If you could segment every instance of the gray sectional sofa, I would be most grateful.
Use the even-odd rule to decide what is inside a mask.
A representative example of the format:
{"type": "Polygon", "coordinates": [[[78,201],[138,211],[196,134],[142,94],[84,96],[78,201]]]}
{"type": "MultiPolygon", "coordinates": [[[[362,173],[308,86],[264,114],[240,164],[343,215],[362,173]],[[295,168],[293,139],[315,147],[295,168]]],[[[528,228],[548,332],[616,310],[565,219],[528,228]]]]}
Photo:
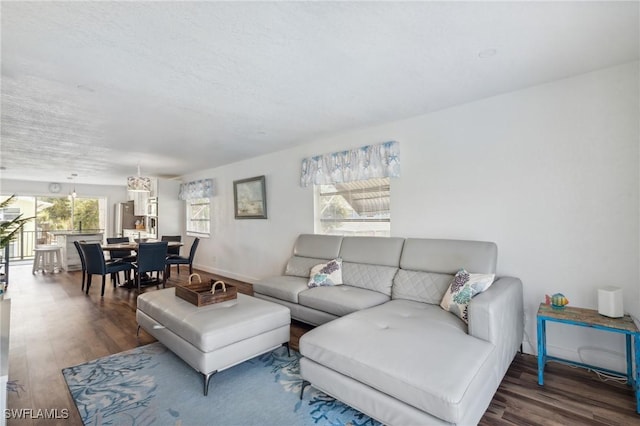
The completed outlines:
{"type": "Polygon", "coordinates": [[[303,234],[299,236],[283,275],[260,280],[253,286],[255,296],[290,307],[292,318],[317,326],[300,339],[301,376],[315,387],[384,423],[392,425],[475,424],[481,419],[520,345],[523,337],[523,311],[522,284],[518,278],[498,277],[488,289],[471,300],[468,311],[468,325],[457,316],[440,308],[440,302],[456,272],[463,267],[471,273],[496,273],[497,246],[489,242],[408,238],[346,237],[303,234]],[[309,271],[315,265],[335,258],[342,258],[343,285],[308,288],[309,271]]]}

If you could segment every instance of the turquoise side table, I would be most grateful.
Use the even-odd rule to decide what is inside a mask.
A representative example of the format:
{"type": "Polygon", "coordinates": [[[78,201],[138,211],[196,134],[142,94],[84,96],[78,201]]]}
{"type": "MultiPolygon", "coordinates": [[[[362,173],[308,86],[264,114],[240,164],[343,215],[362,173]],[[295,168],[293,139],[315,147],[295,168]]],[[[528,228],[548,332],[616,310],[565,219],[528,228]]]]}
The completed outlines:
{"type": "Polygon", "coordinates": [[[566,306],[562,309],[555,309],[541,302],[537,315],[538,366],[538,385],[544,385],[544,369],[547,361],[558,361],[572,365],[602,372],[611,375],[628,379],[627,383],[634,389],[636,398],[636,410],[640,415],[640,372],[637,368],[640,364],[640,332],[631,318],[628,314],[621,318],[610,318],[599,314],[596,310],[566,306]],[[626,373],[607,369],[548,355],[546,345],[546,321],[548,321],[571,325],[594,328],[605,331],[624,334],[626,339],[626,359],[627,369],[626,373]],[[634,377],[634,364],[636,368],[634,377]]]}

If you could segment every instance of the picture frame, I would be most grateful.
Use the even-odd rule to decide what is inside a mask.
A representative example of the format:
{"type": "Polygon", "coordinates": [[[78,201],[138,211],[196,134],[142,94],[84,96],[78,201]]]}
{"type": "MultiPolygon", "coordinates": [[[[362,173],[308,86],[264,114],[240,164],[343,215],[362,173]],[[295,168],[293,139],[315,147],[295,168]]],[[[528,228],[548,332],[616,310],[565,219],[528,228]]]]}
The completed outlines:
{"type": "Polygon", "coordinates": [[[236,219],[267,219],[267,207],[266,192],[265,175],[234,181],[234,213],[236,219]]]}

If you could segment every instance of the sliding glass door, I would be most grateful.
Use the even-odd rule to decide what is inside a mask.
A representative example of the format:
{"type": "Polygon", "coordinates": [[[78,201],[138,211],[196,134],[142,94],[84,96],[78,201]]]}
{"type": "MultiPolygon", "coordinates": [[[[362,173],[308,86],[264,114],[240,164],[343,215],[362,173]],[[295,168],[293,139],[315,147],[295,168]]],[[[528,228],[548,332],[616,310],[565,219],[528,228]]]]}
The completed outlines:
{"type": "MultiPolygon", "coordinates": [[[[34,220],[27,223],[14,241],[10,242],[10,258],[15,259],[33,258],[33,250],[37,244],[54,244],[56,240],[55,231],[65,232],[96,231],[104,232],[106,217],[106,198],[59,196],[36,197],[32,196],[16,196],[10,208],[18,208],[23,217],[34,217],[34,220]]],[[[5,200],[9,196],[0,196],[0,201],[5,200]]]]}

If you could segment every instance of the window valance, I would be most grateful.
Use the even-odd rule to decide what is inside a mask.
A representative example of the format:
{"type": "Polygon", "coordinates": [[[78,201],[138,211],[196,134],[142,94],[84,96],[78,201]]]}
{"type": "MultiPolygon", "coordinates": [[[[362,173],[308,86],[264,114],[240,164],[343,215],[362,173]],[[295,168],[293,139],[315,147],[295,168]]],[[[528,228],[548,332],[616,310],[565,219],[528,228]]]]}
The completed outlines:
{"type": "Polygon", "coordinates": [[[399,143],[395,141],[390,141],[384,143],[365,146],[350,150],[320,155],[303,159],[301,171],[301,186],[306,187],[312,184],[319,185],[324,184],[343,183],[373,178],[390,177],[400,177],[399,143]]]}
{"type": "Polygon", "coordinates": [[[209,198],[213,196],[213,179],[204,179],[202,180],[192,181],[180,185],[179,195],[179,199],[184,200],[188,200],[202,198],[209,198]]]}

